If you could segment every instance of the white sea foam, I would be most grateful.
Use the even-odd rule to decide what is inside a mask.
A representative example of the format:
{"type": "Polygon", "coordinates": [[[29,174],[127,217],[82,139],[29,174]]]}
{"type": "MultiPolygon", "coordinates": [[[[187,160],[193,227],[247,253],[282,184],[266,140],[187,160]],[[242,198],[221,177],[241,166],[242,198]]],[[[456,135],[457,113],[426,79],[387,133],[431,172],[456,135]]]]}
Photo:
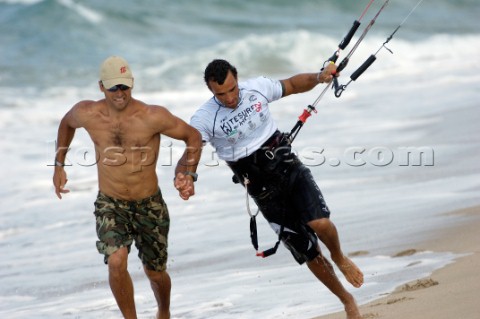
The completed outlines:
{"type": "Polygon", "coordinates": [[[71,0],[57,0],[60,4],[64,5],[64,6],[73,10],[88,21],[92,23],[97,23],[101,22],[103,18],[102,15],[97,12],[83,5],[77,3],[71,0]]]}

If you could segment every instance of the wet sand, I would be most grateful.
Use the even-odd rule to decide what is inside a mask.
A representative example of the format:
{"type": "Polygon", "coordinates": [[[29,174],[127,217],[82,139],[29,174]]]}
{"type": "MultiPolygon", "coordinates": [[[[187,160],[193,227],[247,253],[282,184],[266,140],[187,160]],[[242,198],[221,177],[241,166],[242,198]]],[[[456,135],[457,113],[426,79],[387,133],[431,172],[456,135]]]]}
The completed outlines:
{"type": "MultiPolygon", "coordinates": [[[[382,298],[360,306],[363,318],[416,319],[480,319],[480,206],[479,206],[448,213],[468,216],[468,221],[440,231],[423,243],[418,244],[415,248],[403,253],[413,253],[426,250],[441,252],[451,252],[465,255],[445,267],[434,272],[431,276],[419,279],[399,287],[392,293],[382,298]]],[[[315,319],[343,319],[347,317],[343,311],[338,313],[312,318],[315,319]]],[[[348,286],[348,290],[353,292],[354,288],[348,286]]]]}

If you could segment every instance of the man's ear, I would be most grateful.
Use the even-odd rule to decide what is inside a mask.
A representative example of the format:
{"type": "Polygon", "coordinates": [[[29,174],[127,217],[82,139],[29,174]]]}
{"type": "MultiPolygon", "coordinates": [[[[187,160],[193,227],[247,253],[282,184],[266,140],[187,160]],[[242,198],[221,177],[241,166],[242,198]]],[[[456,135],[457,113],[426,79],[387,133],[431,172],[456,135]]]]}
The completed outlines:
{"type": "Polygon", "coordinates": [[[102,80],[98,81],[100,91],[103,92],[104,92],[104,87],[102,81],[100,81],[102,80]]]}

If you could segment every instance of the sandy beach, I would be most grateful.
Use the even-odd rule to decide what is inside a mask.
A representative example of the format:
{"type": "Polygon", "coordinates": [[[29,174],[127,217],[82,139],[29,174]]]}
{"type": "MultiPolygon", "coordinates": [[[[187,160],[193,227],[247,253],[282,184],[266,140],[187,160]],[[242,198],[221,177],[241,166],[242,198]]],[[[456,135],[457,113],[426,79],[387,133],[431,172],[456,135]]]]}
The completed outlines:
{"type": "MultiPolygon", "coordinates": [[[[468,216],[468,220],[460,225],[456,225],[434,234],[426,242],[418,244],[410,253],[427,250],[441,252],[451,252],[464,255],[445,267],[434,272],[431,276],[414,281],[397,288],[394,292],[382,298],[359,307],[364,318],[383,318],[398,319],[402,318],[417,319],[476,319],[480,318],[480,301],[479,297],[480,285],[480,274],[479,270],[480,262],[480,237],[479,233],[480,223],[480,207],[474,207],[449,213],[454,214],[468,216]]],[[[314,318],[315,319],[336,319],[345,318],[345,312],[333,314],[314,318]]]]}

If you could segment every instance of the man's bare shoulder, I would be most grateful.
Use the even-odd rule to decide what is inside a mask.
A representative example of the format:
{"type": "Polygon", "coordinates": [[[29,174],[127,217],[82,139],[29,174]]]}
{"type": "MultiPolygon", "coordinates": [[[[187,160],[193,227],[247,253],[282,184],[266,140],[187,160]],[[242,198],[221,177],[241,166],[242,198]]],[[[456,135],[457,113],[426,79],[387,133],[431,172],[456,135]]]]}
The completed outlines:
{"type": "Polygon", "coordinates": [[[92,100],[82,100],[75,104],[72,109],[76,111],[74,112],[89,113],[94,112],[98,112],[102,109],[105,104],[105,100],[100,100],[96,101],[92,100]]]}
{"type": "Polygon", "coordinates": [[[74,105],[71,109],[67,114],[67,117],[70,123],[74,127],[83,127],[91,120],[97,118],[102,112],[105,108],[105,104],[104,100],[95,101],[91,100],[82,100],[74,105]]]}
{"type": "Polygon", "coordinates": [[[159,105],[155,105],[147,104],[143,102],[139,102],[142,104],[143,114],[146,118],[155,121],[171,120],[175,118],[171,112],[169,111],[167,107],[159,105]]]}
{"type": "Polygon", "coordinates": [[[153,105],[140,102],[142,105],[142,115],[147,125],[154,127],[160,132],[171,128],[179,125],[179,118],[171,113],[167,107],[159,105],[153,105]]]}
{"type": "Polygon", "coordinates": [[[170,113],[168,109],[166,107],[159,105],[145,104],[147,103],[141,102],[145,108],[146,111],[148,115],[152,115],[159,116],[163,115],[166,113],[170,113]]]}

